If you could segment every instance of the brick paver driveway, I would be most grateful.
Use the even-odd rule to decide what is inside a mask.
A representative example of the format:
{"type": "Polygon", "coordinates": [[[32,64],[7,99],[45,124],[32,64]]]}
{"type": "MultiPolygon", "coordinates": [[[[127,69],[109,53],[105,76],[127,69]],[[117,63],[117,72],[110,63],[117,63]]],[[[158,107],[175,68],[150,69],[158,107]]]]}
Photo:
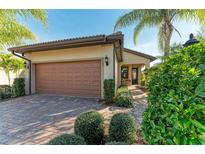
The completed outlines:
{"type": "Polygon", "coordinates": [[[102,105],[99,104],[96,99],[82,98],[63,96],[39,95],[30,95],[32,96],[27,96],[10,100],[5,102],[0,102],[0,144],[44,144],[48,142],[52,138],[58,135],[65,133],[73,133],[73,127],[76,116],[77,116],[81,113],[91,109],[96,109],[101,108],[102,110],[102,105]]]}
{"type": "Polygon", "coordinates": [[[117,113],[121,112],[128,113],[134,116],[136,120],[137,126],[139,127],[142,120],[142,114],[146,106],[146,93],[134,86],[129,87],[134,99],[134,108],[126,108],[118,107],[111,105],[104,105],[100,103],[95,99],[64,96],[42,95],[32,95],[9,100],[8,101],[0,102],[0,144],[46,144],[50,140],[55,137],[62,134],[66,133],[68,134],[73,133],[73,128],[76,117],[83,112],[90,110],[96,110],[103,116],[105,125],[105,134],[108,134],[108,130],[109,122],[112,116],[117,113]]]}

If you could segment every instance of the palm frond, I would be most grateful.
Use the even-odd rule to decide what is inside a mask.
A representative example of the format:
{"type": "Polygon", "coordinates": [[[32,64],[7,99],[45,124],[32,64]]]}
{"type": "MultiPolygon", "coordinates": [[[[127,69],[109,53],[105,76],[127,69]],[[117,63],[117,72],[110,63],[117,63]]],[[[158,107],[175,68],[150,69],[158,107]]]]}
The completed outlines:
{"type": "Polygon", "coordinates": [[[201,25],[205,26],[205,9],[201,9],[203,10],[196,10],[196,14],[199,21],[201,25]]]}
{"type": "Polygon", "coordinates": [[[9,46],[18,45],[22,44],[26,40],[36,40],[36,37],[28,27],[24,25],[18,20],[20,18],[18,17],[24,18],[26,19],[31,17],[32,18],[39,21],[40,22],[46,27],[47,25],[47,14],[45,10],[35,9],[0,9],[0,50],[1,50],[9,46]]]}
{"type": "Polygon", "coordinates": [[[197,19],[196,20],[197,16],[197,11],[192,9],[179,9],[175,10],[176,12],[176,16],[174,17],[174,21],[179,21],[183,20],[188,21],[196,21],[197,19]]]}
{"type": "Polygon", "coordinates": [[[114,30],[122,28],[135,24],[139,22],[145,17],[150,17],[149,19],[155,20],[155,18],[150,18],[153,17],[157,17],[159,14],[159,10],[149,10],[137,9],[139,10],[134,10],[125,14],[118,19],[114,27],[114,30]]]}
{"type": "Polygon", "coordinates": [[[182,37],[178,29],[174,26],[172,26],[175,31],[177,32],[180,37],[182,37]]]}
{"type": "Polygon", "coordinates": [[[141,21],[142,22],[138,23],[134,29],[133,40],[135,45],[137,43],[140,32],[142,31],[145,26],[145,22],[141,21]]]}
{"type": "Polygon", "coordinates": [[[18,16],[25,18],[28,18],[32,17],[32,18],[37,20],[41,22],[44,26],[47,26],[47,12],[45,10],[39,9],[7,9],[3,10],[5,9],[0,9],[0,19],[8,19],[13,20],[11,19],[16,19],[17,15],[18,16]]]}
{"type": "Polygon", "coordinates": [[[134,10],[132,11],[127,13],[120,17],[119,18],[116,23],[114,27],[114,31],[117,29],[123,28],[124,27],[129,26],[135,23],[139,20],[140,16],[139,12],[138,11],[140,10],[134,10]]]}
{"type": "Polygon", "coordinates": [[[17,10],[17,11],[16,13],[23,17],[28,18],[28,17],[32,17],[37,20],[41,22],[44,26],[47,26],[47,12],[45,10],[39,9],[30,9],[24,10],[26,9],[20,9],[22,10],[17,10]]]}
{"type": "Polygon", "coordinates": [[[134,42],[134,44],[136,44],[138,40],[139,35],[142,30],[147,27],[151,27],[158,26],[161,22],[162,18],[158,17],[157,19],[153,20],[154,19],[150,16],[146,16],[144,17],[143,17],[135,27],[134,30],[133,38],[134,42]]]}
{"type": "Polygon", "coordinates": [[[18,45],[22,44],[25,40],[36,40],[36,36],[25,26],[18,23],[18,22],[14,20],[10,21],[11,20],[7,21],[0,21],[0,48],[2,48],[2,49],[8,46],[18,45]]]}

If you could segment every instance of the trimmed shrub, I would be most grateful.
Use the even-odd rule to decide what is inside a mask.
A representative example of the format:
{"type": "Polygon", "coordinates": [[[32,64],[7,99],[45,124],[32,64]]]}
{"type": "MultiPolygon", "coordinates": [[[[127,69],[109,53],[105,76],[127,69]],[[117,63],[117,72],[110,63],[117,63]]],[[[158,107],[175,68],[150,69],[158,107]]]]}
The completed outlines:
{"type": "Polygon", "coordinates": [[[51,145],[84,145],[86,144],[85,141],[81,136],[69,134],[66,134],[59,136],[51,140],[48,144],[51,145]]]}
{"type": "Polygon", "coordinates": [[[105,79],[104,82],[104,98],[106,103],[113,103],[113,101],[115,94],[115,83],[114,79],[105,79]]]}
{"type": "Polygon", "coordinates": [[[0,99],[2,99],[11,98],[13,94],[12,92],[12,88],[8,85],[0,85],[0,99]]]}
{"type": "Polygon", "coordinates": [[[123,142],[110,142],[106,143],[106,145],[129,145],[127,143],[123,142]]]}
{"type": "Polygon", "coordinates": [[[76,119],[74,127],[75,134],[82,136],[85,139],[86,143],[91,145],[96,144],[101,144],[103,143],[104,135],[104,124],[102,116],[97,112],[95,111],[90,111],[82,114],[76,119]]]}
{"type": "Polygon", "coordinates": [[[133,107],[133,99],[131,94],[130,91],[129,91],[127,86],[121,86],[123,87],[119,87],[117,91],[117,95],[115,99],[115,102],[117,106],[124,107],[133,107]]]}
{"type": "Polygon", "coordinates": [[[196,93],[198,85],[204,82],[205,83],[204,77],[204,73],[200,66],[205,65],[205,43],[199,43],[177,51],[176,55],[169,56],[159,67],[154,73],[153,71],[148,84],[148,88],[149,92],[148,97],[148,106],[145,111],[143,115],[142,130],[146,141],[150,144],[205,144],[205,99],[196,93]]]}
{"type": "Polygon", "coordinates": [[[117,106],[122,107],[133,107],[133,100],[131,95],[129,94],[131,93],[123,93],[125,94],[117,95],[117,96],[115,101],[117,106]]]}
{"type": "Polygon", "coordinates": [[[117,95],[121,95],[120,94],[129,92],[128,87],[126,86],[120,86],[117,90],[117,95]]]}
{"type": "Polygon", "coordinates": [[[25,94],[25,79],[23,78],[15,78],[13,85],[13,91],[15,96],[24,96],[25,94]]]}
{"type": "Polygon", "coordinates": [[[115,114],[111,119],[109,130],[109,138],[111,142],[124,142],[130,144],[134,143],[136,140],[136,124],[134,119],[135,118],[130,115],[125,113],[117,113],[119,114],[115,114]]]}

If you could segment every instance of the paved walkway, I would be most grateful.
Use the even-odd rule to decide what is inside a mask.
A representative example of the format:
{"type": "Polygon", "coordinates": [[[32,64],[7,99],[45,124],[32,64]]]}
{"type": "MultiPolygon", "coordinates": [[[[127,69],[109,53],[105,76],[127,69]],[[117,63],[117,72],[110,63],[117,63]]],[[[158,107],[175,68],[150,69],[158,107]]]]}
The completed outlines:
{"type": "Polygon", "coordinates": [[[147,93],[142,90],[136,85],[131,85],[133,86],[129,86],[128,89],[130,90],[134,100],[134,106],[133,111],[132,111],[138,125],[139,126],[142,121],[142,115],[147,106],[147,93]]]}

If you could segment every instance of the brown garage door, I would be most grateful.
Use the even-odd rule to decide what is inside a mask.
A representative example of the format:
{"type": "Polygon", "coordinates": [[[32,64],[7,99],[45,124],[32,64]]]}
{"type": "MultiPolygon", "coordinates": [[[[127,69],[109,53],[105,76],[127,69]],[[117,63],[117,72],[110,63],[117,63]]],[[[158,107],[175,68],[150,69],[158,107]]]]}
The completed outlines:
{"type": "Polygon", "coordinates": [[[101,93],[101,61],[99,60],[96,60],[92,61],[85,61],[69,62],[47,63],[36,64],[36,91],[37,93],[58,94],[64,94],[72,96],[81,96],[96,97],[100,97],[101,93]]]}

